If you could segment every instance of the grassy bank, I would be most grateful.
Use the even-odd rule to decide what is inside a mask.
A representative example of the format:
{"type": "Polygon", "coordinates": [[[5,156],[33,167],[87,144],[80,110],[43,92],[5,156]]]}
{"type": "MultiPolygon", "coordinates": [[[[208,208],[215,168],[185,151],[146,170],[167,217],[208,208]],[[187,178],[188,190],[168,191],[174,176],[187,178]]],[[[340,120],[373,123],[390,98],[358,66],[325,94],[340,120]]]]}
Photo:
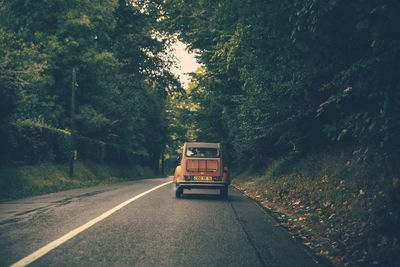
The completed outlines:
{"type": "Polygon", "coordinates": [[[245,172],[234,174],[233,185],[258,201],[274,215],[282,226],[286,227],[290,233],[316,253],[326,257],[338,266],[363,266],[367,265],[392,266],[399,266],[400,262],[399,230],[398,226],[400,221],[400,185],[398,177],[388,174],[380,159],[367,162],[358,160],[351,152],[332,151],[305,155],[293,154],[269,162],[266,169],[261,172],[245,172]]]}
{"type": "Polygon", "coordinates": [[[95,185],[104,184],[138,178],[147,177],[154,175],[151,169],[147,167],[135,166],[127,166],[112,164],[77,161],[74,166],[74,177],[69,179],[69,164],[60,164],[46,163],[35,165],[11,166],[0,166],[0,200],[14,199],[19,198],[76,188],[95,185]]]}

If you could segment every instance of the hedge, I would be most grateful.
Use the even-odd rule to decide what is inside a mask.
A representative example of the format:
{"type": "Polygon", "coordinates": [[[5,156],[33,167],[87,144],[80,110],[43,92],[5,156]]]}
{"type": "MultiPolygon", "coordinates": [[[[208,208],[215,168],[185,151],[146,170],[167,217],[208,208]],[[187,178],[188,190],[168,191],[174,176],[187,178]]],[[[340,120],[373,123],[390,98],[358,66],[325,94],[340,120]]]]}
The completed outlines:
{"type": "MultiPolygon", "coordinates": [[[[64,130],[55,128],[41,123],[26,120],[10,124],[0,130],[2,137],[0,142],[1,148],[0,161],[4,164],[32,164],[46,162],[65,163],[69,161],[72,149],[71,140],[71,132],[64,130]]],[[[147,155],[136,153],[136,152],[115,144],[111,144],[81,136],[77,136],[76,143],[79,159],[90,160],[97,162],[108,162],[128,164],[134,163],[145,166],[150,166],[150,161],[147,155]]]]}

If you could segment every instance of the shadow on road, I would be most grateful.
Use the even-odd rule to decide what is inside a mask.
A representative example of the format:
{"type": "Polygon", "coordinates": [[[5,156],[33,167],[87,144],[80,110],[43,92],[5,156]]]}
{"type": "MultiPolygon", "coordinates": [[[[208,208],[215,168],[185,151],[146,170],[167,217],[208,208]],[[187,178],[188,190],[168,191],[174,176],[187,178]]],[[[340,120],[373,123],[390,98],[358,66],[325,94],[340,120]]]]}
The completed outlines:
{"type": "Polygon", "coordinates": [[[236,196],[228,196],[228,198],[221,197],[220,195],[214,194],[195,193],[187,193],[185,191],[181,198],[183,199],[190,200],[200,200],[219,201],[232,201],[230,202],[240,201],[240,199],[236,196]]]}

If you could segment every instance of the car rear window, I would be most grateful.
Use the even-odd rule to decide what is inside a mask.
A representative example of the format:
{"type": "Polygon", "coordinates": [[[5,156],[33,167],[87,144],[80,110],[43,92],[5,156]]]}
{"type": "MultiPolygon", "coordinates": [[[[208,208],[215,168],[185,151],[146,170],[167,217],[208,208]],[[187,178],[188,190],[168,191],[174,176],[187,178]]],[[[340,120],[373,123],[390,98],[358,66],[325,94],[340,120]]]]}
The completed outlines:
{"type": "Polygon", "coordinates": [[[186,157],[206,158],[219,158],[220,156],[220,154],[219,149],[215,148],[194,147],[187,147],[186,152],[186,157]]]}

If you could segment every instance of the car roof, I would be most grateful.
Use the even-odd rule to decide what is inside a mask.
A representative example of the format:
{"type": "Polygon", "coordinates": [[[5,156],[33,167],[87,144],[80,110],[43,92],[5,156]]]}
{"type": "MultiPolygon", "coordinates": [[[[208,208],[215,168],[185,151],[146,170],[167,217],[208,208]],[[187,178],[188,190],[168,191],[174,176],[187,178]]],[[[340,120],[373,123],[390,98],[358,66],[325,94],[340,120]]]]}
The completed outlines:
{"type": "Polygon", "coordinates": [[[220,143],[216,143],[200,142],[188,142],[184,144],[187,146],[185,147],[197,147],[214,148],[220,148],[221,146],[221,144],[220,143]]]}

